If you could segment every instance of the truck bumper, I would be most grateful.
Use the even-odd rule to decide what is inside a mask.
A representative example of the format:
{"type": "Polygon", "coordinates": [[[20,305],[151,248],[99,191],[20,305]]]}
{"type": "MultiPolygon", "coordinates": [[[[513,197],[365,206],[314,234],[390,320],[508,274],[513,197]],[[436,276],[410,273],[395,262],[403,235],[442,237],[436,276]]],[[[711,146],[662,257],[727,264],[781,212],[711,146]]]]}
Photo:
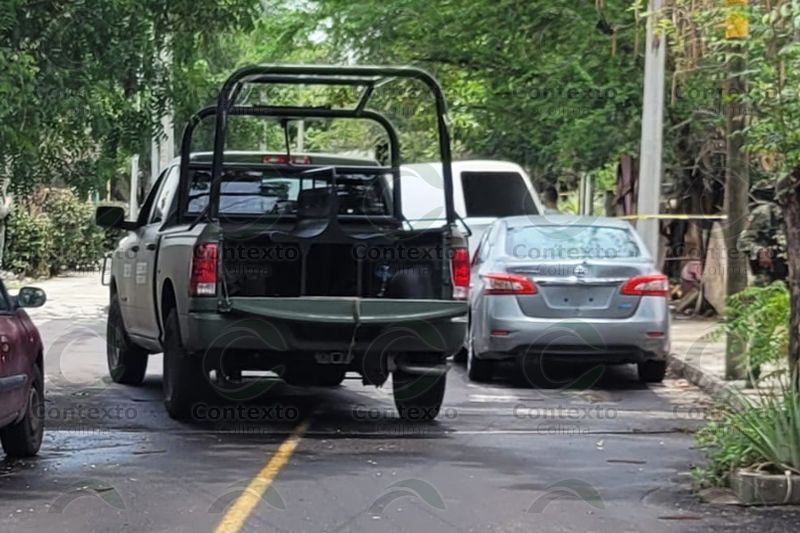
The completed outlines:
{"type": "Polygon", "coordinates": [[[239,350],[268,353],[281,352],[344,352],[359,355],[380,352],[430,353],[448,356],[461,349],[466,330],[467,303],[462,301],[305,297],[301,298],[231,298],[229,308],[224,311],[218,310],[213,300],[202,305],[195,305],[185,317],[184,344],[191,352],[204,352],[208,350],[239,350]]]}

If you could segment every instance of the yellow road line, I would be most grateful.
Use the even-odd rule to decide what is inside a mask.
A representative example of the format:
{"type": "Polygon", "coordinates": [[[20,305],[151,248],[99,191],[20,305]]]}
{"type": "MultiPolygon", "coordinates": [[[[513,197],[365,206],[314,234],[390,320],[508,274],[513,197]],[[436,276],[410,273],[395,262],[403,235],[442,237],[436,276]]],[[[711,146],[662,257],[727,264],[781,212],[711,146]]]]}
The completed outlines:
{"type": "Polygon", "coordinates": [[[296,427],[291,436],[282,443],[266,465],[253,479],[245,490],[228,510],[214,531],[214,533],[235,533],[239,532],[280,471],[284,467],[291,457],[309,426],[310,421],[306,420],[296,427]]]}

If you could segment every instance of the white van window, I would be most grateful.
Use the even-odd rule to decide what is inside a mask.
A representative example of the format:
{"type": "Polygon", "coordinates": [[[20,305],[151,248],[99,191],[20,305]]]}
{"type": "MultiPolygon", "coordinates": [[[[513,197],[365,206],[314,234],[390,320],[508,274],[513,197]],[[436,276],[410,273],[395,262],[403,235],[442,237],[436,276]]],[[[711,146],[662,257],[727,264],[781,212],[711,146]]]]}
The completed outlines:
{"type": "Polygon", "coordinates": [[[463,171],[461,176],[466,212],[466,217],[502,217],[522,215],[537,215],[538,211],[523,177],[517,172],[473,172],[463,171]]]}

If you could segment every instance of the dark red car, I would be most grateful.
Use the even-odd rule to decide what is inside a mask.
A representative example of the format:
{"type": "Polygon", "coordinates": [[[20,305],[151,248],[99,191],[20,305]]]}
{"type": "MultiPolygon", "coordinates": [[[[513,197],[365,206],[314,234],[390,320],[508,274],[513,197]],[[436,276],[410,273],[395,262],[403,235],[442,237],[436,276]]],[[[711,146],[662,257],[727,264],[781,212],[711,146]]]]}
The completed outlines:
{"type": "Polygon", "coordinates": [[[39,288],[23,287],[17,296],[10,296],[0,280],[0,440],[7,455],[21,457],[31,456],[37,453],[42,442],[43,430],[44,387],[43,376],[43,347],[39,332],[23,308],[43,306],[47,295],[39,288]]]}

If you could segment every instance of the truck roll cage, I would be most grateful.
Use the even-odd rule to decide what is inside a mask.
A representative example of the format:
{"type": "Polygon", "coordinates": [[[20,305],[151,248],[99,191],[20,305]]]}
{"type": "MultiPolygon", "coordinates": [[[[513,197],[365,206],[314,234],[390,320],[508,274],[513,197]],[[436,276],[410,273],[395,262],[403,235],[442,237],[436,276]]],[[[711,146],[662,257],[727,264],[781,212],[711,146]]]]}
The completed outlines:
{"type": "Polygon", "coordinates": [[[393,177],[393,209],[395,217],[402,217],[400,173],[400,151],[397,131],[389,119],[379,112],[367,107],[375,89],[399,79],[418,80],[425,84],[434,97],[435,102],[440,159],[442,163],[446,219],[448,224],[455,224],[456,216],[454,206],[450,144],[451,140],[446,117],[446,104],[443,91],[437,80],[424,70],[414,67],[307,65],[271,65],[246,66],[233,73],[224,84],[218,96],[216,106],[204,108],[191,118],[184,131],[181,147],[181,160],[178,196],[178,215],[183,218],[188,200],[190,161],[194,131],[201,122],[213,116],[215,121],[213,155],[211,167],[211,187],[208,208],[209,219],[218,219],[228,120],[229,116],[273,117],[280,119],[305,118],[334,118],[370,120],[382,126],[389,137],[391,170],[393,177]],[[237,106],[244,86],[251,85],[306,85],[363,87],[361,95],[355,107],[347,109],[334,109],[321,107],[271,106],[237,106]]]}

